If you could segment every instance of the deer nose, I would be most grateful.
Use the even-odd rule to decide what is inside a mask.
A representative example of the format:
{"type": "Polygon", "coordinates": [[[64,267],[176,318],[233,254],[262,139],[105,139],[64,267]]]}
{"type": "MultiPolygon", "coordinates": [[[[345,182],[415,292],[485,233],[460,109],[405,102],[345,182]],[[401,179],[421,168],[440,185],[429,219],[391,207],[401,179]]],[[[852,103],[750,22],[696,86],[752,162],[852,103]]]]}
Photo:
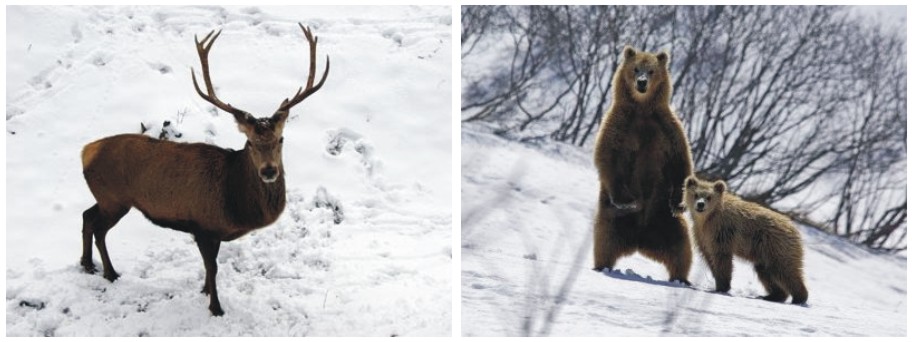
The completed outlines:
{"type": "Polygon", "coordinates": [[[260,170],[260,175],[262,179],[266,182],[270,182],[275,181],[278,175],[279,171],[276,167],[272,166],[268,166],[263,168],[260,170]]]}

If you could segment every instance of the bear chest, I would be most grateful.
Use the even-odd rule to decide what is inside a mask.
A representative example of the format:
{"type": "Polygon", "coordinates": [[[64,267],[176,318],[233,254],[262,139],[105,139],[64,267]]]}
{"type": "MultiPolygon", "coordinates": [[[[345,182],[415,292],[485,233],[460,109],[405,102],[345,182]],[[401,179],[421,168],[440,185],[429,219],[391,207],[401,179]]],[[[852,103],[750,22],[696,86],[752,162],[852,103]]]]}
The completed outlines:
{"type": "Polygon", "coordinates": [[[655,157],[659,157],[663,154],[664,150],[668,149],[669,140],[663,132],[662,126],[652,120],[642,120],[635,120],[625,133],[625,144],[629,146],[631,151],[640,155],[649,155],[655,157]]]}

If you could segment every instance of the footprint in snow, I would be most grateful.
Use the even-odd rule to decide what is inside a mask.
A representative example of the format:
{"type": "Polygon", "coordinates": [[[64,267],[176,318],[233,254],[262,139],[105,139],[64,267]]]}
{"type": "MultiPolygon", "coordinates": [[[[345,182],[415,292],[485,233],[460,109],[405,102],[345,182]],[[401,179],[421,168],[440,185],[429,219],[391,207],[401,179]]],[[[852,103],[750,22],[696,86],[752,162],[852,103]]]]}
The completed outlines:
{"type": "Polygon", "coordinates": [[[373,175],[380,165],[380,161],[374,156],[374,146],[369,142],[360,134],[347,128],[340,128],[335,130],[331,130],[327,132],[327,137],[328,141],[326,147],[326,152],[332,156],[338,156],[342,153],[346,144],[351,141],[355,152],[359,153],[361,157],[361,163],[369,178],[373,175]]]}
{"type": "Polygon", "coordinates": [[[95,54],[92,58],[91,63],[98,67],[102,67],[105,66],[113,60],[113,56],[109,54],[99,52],[95,54]]]}
{"type": "Polygon", "coordinates": [[[320,186],[318,188],[312,203],[315,208],[325,208],[331,210],[333,213],[335,224],[340,224],[345,218],[342,205],[339,199],[334,196],[330,195],[324,187],[320,186]]]}
{"type": "Polygon", "coordinates": [[[149,67],[156,71],[157,71],[161,74],[168,74],[172,72],[172,68],[168,65],[161,63],[148,63],[149,67]]]}
{"type": "Polygon", "coordinates": [[[392,40],[399,47],[403,46],[404,35],[403,33],[392,28],[388,28],[381,33],[384,38],[392,40]]]}

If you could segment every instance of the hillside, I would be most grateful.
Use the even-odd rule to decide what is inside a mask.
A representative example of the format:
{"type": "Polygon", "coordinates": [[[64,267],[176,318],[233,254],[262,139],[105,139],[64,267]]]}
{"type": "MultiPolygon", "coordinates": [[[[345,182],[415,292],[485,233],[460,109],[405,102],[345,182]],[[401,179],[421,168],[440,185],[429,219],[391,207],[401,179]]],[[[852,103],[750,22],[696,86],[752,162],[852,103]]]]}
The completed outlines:
{"type": "Polygon", "coordinates": [[[808,227],[800,227],[805,248],[805,275],[810,294],[808,306],[771,303],[755,298],[764,292],[750,265],[740,261],[735,266],[732,290],[728,295],[712,293],[713,279],[703,260],[695,259],[689,278],[694,288],[668,283],[665,267],[637,254],[620,260],[614,272],[592,272],[592,219],[597,198],[597,178],[590,151],[562,144],[527,145],[502,139],[480,124],[462,125],[462,324],[464,336],[542,335],[565,336],[906,336],[906,256],[876,254],[808,227]]]}

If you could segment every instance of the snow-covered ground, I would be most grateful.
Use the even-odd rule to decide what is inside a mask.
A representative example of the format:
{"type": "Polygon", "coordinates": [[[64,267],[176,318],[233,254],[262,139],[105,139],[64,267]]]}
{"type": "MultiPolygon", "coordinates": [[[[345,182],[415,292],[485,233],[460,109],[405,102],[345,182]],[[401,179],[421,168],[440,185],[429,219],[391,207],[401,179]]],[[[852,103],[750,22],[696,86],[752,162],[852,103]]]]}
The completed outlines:
{"type": "Polygon", "coordinates": [[[451,9],[447,7],[301,7],[279,8],[206,6],[202,7],[7,7],[6,332],[8,336],[181,335],[245,336],[356,335],[451,335],[451,9]],[[108,249],[121,278],[113,283],[81,272],[77,265],[81,249],[81,213],[95,202],[82,177],[79,155],[83,145],[104,136],[140,131],[140,124],[153,128],[146,134],[158,136],[166,119],[181,136],[180,141],[203,141],[227,148],[242,149],[245,140],[230,115],[216,112],[193,91],[189,68],[200,68],[192,37],[217,29],[224,29],[210,54],[212,77],[222,99],[259,116],[269,115],[307,79],[308,46],[296,22],[310,26],[318,37],[318,73],[327,54],[333,64],[324,88],[293,109],[285,131],[284,158],[289,204],[277,223],[221,246],[217,287],[226,316],[210,317],[207,297],[200,293],[204,274],[202,260],[190,235],[154,226],[134,210],[108,233],[108,249]],[[328,209],[327,203],[338,204],[339,210],[328,209]]]}
{"type": "Polygon", "coordinates": [[[540,335],[565,336],[657,336],[661,335],[712,336],[905,336],[907,332],[906,255],[876,254],[805,226],[801,228],[805,251],[805,275],[810,294],[808,306],[772,303],[755,298],[764,292],[749,264],[737,261],[730,295],[712,293],[714,279],[696,251],[690,277],[694,289],[670,283],[664,267],[637,254],[620,260],[616,272],[592,272],[592,222],[597,196],[597,178],[590,151],[556,143],[534,146],[511,142],[489,133],[492,129],[476,124],[463,124],[461,137],[462,169],[462,253],[461,300],[462,334],[467,336],[540,335]]]}

